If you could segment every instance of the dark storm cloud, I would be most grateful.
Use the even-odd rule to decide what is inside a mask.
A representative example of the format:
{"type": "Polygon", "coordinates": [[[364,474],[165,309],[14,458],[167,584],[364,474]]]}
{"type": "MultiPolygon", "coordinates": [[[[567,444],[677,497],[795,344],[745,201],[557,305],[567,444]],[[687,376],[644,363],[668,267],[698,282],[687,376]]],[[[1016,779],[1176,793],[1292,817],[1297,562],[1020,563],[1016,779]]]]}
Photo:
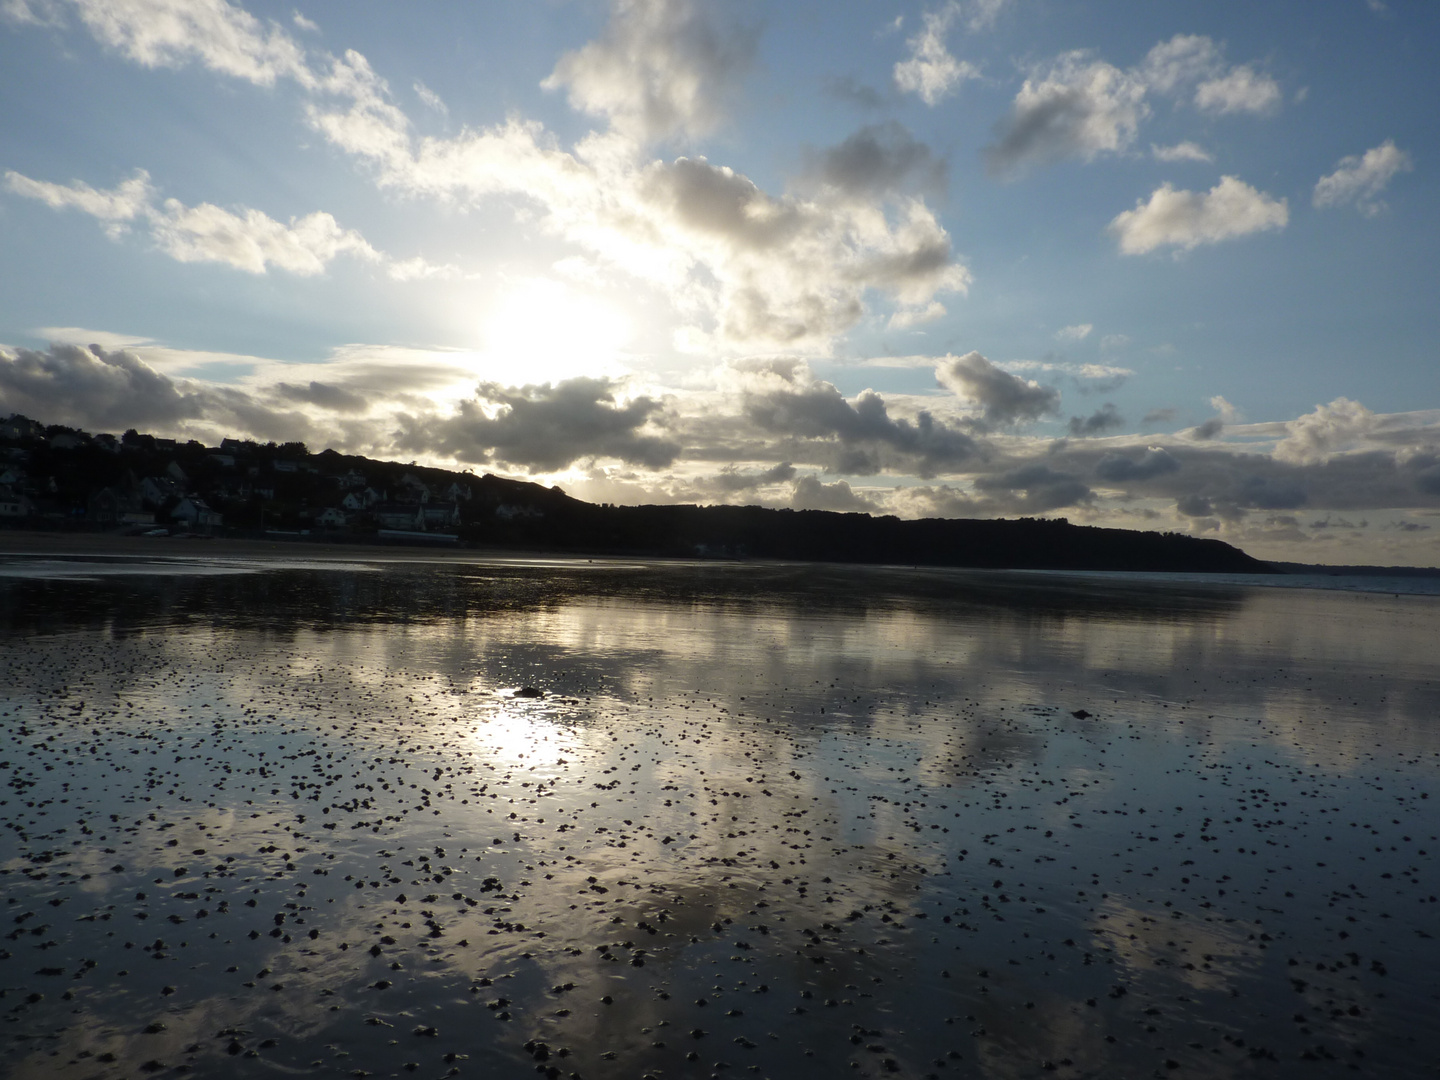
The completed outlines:
{"type": "Polygon", "coordinates": [[[1070,418],[1068,429],[1071,436],[1083,438],[1097,436],[1124,426],[1124,419],[1113,404],[1105,403],[1102,407],[1090,416],[1084,418],[1077,416],[1070,418]]]}
{"type": "Polygon", "coordinates": [[[1032,463],[1002,473],[978,477],[974,482],[975,488],[992,496],[1004,498],[1013,510],[1021,512],[1041,512],[1089,502],[1093,499],[1093,493],[1077,476],[1057,471],[1042,463],[1032,463]]]}
{"type": "Polygon", "coordinates": [[[880,463],[873,451],[883,447],[904,458],[907,465],[923,477],[957,467],[976,453],[975,439],[933,417],[928,411],[919,411],[914,421],[890,416],[884,398],[872,390],[861,391],[852,405],[831,383],[794,381],[745,394],[744,417],[766,433],[809,439],[838,439],[849,457],[840,471],[859,473],[876,471],[880,463]]]}
{"type": "Polygon", "coordinates": [[[293,401],[310,404],[335,412],[348,413],[359,413],[367,410],[368,402],[360,395],[342,387],[313,380],[304,386],[280,382],[274,388],[278,396],[293,401]]]}
{"type": "Polygon", "coordinates": [[[1159,447],[1153,447],[1146,450],[1137,459],[1119,452],[1105,454],[1095,466],[1095,474],[1098,479],[1114,483],[1124,483],[1151,479],[1180,470],[1180,463],[1169,451],[1159,447]]]}
{"type": "Polygon", "coordinates": [[[679,443],[641,430],[659,418],[660,403],[648,397],[636,397],[621,405],[616,398],[617,384],[610,379],[582,377],[553,384],[507,388],[491,382],[479,385],[474,399],[461,402],[455,413],[447,417],[408,417],[397,436],[396,449],[436,454],[478,464],[501,462],[534,472],[560,470],[576,462],[604,456],[649,469],[666,468],[680,453],[679,443]],[[482,405],[490,405],[491,416],[482,405]]]}
{"type": "Polygon", "coordinates": [[[200,418],[217,404],[214,393],[185,390],[128,351],[55,344],[45,351],[21,348],[8,355],[0,351],[0,413],[18,412],[47,421],[96,430],[133,428],[171,430],[182,421],[200,418]]]}
{"type": "Polygon", "coordinates": [[[975,350],[962,356],[948,359],[937,368],[937,380],[961,397],[982,405],[984,418],[989,424],[1003,425],[1037,419],[1056,410],[1060,402],[1060,392],[1054,388],[1023,379],[1000,369],[975,350]]]}

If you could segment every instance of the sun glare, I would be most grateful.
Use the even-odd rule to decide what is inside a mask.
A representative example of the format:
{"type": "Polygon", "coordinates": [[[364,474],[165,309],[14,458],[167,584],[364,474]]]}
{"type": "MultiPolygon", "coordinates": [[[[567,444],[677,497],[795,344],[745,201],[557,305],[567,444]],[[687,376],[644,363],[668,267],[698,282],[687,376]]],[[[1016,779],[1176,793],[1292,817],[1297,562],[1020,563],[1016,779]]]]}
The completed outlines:
{"type": "Polygon", "coordinates": [[[484,345],[482,355],[487,378],[512,385],[557,381],[581,375],[619,374],[624,369],[619,358],[633,331],[629,319],[612,305],[562,283],[547,279],[533,279],[516,283],[496,296],[483,322],[484,345]]]}

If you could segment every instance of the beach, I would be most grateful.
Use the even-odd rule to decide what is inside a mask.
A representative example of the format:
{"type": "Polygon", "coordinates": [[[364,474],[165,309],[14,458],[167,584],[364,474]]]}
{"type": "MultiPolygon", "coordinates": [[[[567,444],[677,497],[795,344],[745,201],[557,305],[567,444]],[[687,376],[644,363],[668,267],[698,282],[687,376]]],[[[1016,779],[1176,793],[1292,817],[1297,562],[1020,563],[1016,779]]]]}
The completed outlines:
{"type": "Polygon", "coordinates": [[[2,1072],[8,1077],[259,1076],[1191,1076],[1436,1075],[1437,890],[1440,606],[1434,597],[1186,579],[777,564],[573,559],[139,539],[119,548],[41,546],[0,556],[0,825],[2,1072]]]}

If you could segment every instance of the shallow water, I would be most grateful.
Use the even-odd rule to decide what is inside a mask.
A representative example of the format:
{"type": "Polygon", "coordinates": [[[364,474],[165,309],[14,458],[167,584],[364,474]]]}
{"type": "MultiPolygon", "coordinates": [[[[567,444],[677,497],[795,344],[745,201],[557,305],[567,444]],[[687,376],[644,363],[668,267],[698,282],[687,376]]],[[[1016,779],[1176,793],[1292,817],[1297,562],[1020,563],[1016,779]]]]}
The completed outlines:
{"type": "Polygon", "coordinates": [[[0,928],[2,1074],[17,1077],[356,1075],[759,1076],[1185,1076],[1436,1075],[1437,881],[1440,605],[1434,599],[1138,578],[722,564],[474,563],[451,559],[317,564],[248,561],[243,572],[27,573],[0,578],[0,928]]]}

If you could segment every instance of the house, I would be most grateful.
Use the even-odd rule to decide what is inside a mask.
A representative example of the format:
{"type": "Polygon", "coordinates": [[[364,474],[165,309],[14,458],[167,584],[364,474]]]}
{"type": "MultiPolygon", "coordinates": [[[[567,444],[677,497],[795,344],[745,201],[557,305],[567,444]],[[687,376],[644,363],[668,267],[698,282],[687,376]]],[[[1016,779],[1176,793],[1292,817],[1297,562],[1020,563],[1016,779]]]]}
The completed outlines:
{"type": "Polygon", "coordinates": [[[236,461],[235,455],[212,449],[207,451],[207,459],[226,469],[235,469],[236,461]]]}
{"type": "Polygon", "coordinates": [[[83,432],[60,432],[50,437],[47,442],[52,449],[61,450],[72,450],[85,446],[90,440],[83,432]]]}
{"type": "Polygon", "coordinates": [[[297,462],[287,459],[277,459],[272,462],[273,471],[281,473],[296,473],[300,470],[297,462]]]}
{"type": "Polygon", "coordinates": [[[367,507],[367,503],[363,495],[352,491],[344,496],[340,504],[343,509],[347,511],[356,512],[363,510],[367,507]]]}
{"type": "Polygon", "coordinates": [[[220,449],[223,453],[239,456],[248,456],[255,447],[253,442],[224,437],[221,442],[220,449]]]}
{"type": "Polygon", "coordinates": [[[210,528],[220,526],[223,522],[223,515],[209,507],[202,499],[192,496],[187,496],[180,501],[171,512],[171,519],[198,528],[210,528]]]}
{"type": "Polygon", "coordinates": [[[103,525],[153,524],[156,516],[151,512],[143,509],[138,492],[128,491],[116,485],[99,489],[91,493],[87,503],[86,517],[92,522],[103,525]]]}
{"type": "Polygon", "coordinates": [[[474,497],[470,485],[454,481],[442,492],[443,498],[452,502],[464,501],[468,502],[474,497]]]}
{"type": "Polygon", "coordinates": [[[343,509],[336,507],[328,507],[321,511],[315,518],[315,523],[321,527],[338,528],[346,526],[349,522],[349,518],[343,509]]]}
{"type": "Polygon", "coordinates": [[[154,440],[154,450],[161,452],[174,452],[178,447],[177,441],[173,438],[164,438],[156,437],[154,440]]]}
{"type": "Polygon", "coordinates": [[[366,486],[366,477],[355,469],[351,469],[344,474],[336,478],[339,486],[342,490],[350,491],[362,489],[366,486]]]}
{"type": "Polygon", "coordinates": [[[139,487],[140,498],[144,505],[158,509],[166,504],[182,497],[185,493],[185,489],[173,479],[167,476],[147,477],[140,482],[139,487]]]}
{"type": "Polygon", "coordinates": [[[366,487],[361,495],[365,507],[369,508],[381,503],[388,501],[385,492],[379,491],[372,487],[366,487]]]}
{"type": "Polygon", "coordinates": [[[495,509],[494,516],[504,522],[509,522],[519,519],[539,519],[545,516],[543,510],[528,505],[520,506],[508,504],[500,504],[495,509]]]}
{"type": "Polygon", "coordinates": [[[167,466],[166,471],[166,475],[171,479],[184,488],[188,488],[189,484],[189,477],[177,461],[172,460],[167,466]]]}
{"type": "Polygon", "coordinates": [[[24,469],[16,466],[10,466],[0,470],[0,485],[9,486],[23,485],[27,475],[24,469]]]}
{"type": "Polygon", "coordinates": [[[378,526],[383,529],[402,530],[424,530],[426,523],[424,511],[421,506],[396,503],[381,503],[372,508],[372,512],[378,526]]]}
{"type": "Polygon", "coordinates": [[[400,479],[399,486],[402,490],[401,494],[397,495],[397,499],[401,501],[415,501],[423,504],[429,502],[431,495],[429,487],[424,481],[412,474],[406,473],[400,479]]]}
{"type": "Polygon", "coordinates": [[[0,520],[10,520],[27,518],[34,513],[34,507],[30,499],[22,493],[15,492],[8,488],[0,488],[0,520]]]}
{"type": "Polygon", "coordinates": [[[429,502],[421,505],[421,514],[427,527],[458,527],[461,521],[458,504],[451,502],[429,502]]]}
{"type": "Polygon", "coordinates": [[[0,439],[15,440],[36,439],[44,437],[44,426],[20,414],[14,414],[0,422],[0,439]]]}
{"type": "Polygon", "coordinates": [[[91,441],[94,446],[113,454],[118,454],[120,451],[120,441],[112,434],[103,433],[93,436],[91,441]]]}

